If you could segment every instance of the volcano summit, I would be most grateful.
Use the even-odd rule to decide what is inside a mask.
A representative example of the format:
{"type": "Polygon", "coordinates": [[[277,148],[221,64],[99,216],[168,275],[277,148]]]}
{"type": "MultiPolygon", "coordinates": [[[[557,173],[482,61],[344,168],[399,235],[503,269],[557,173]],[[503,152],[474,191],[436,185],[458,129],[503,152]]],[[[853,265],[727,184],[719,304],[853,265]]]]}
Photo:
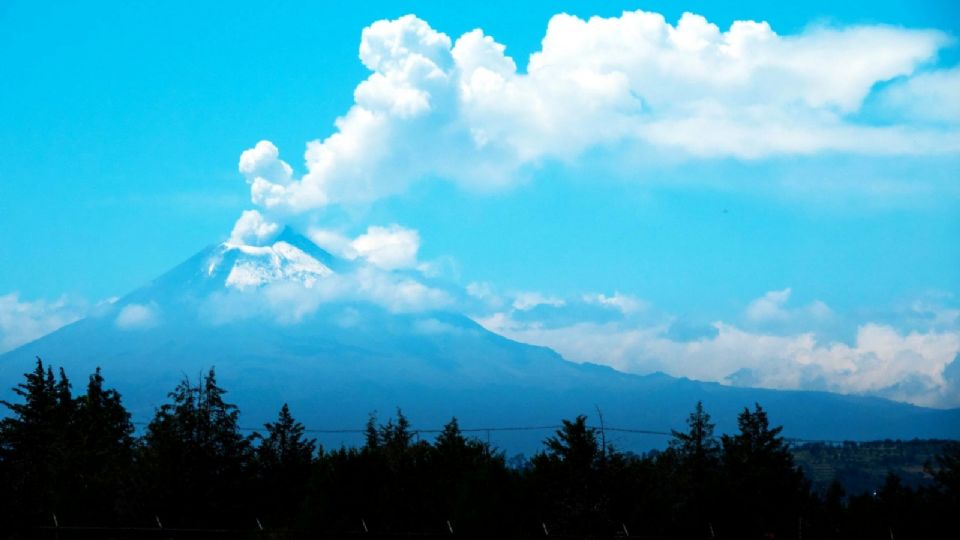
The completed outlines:
{"type": "MultiPolygon", "coordinates": [[[[703,400],[723,431],[733,431],[732,421],[741,408],[758,402],[768,409],[773,420],[786,426],[785,436],[806,439],[960,437],[960,410],[934,410],[881,399],[816,392],[786,391],[732,387],[657,374],[637,376],[596,365],[569,362],[550,349],[520,343],[492,333],[452,307],[462,293],[454,286],[412,271],[384,270],[359,259],[336,257],[288,227],[264,246],[251,246],[228,242],[208,247],[150,283],[81,320],[0,356],[0,379],[11,382],[30,369],[36,356],[63,368],[77,382],[100,366],[108,382],[120,390],[136,421],[146,421],[182,377],[195,378],[212,366],[242,412],[244,425],[257,426],[273,417],[285,401],[309,428],[320,430],[360,429],[371,412],[389,415],[399,406],[420,430],[434,428],[456,415],[465,427],[535,426],[556,424],[560,419],[601,410],[609,425],[660,432],[678,427],[697,400],[703,400]]],[[[508,450],[527,451],[537,446],[543,432],[497,432],[492,441],[508,450]]],[[[623,435],[617,442],[621,447],[639,449],[663,445],[656,435],[623,435]]],[[[359,434],[320,434],[321,443],[337,445],[359,442],[359,434]]]]}

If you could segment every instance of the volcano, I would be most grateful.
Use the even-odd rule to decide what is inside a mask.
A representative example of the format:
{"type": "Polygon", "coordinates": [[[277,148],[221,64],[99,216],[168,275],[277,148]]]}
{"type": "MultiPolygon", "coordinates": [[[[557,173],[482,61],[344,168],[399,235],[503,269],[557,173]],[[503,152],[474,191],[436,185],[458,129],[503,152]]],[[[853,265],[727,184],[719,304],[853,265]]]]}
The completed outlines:
{"type": "Polygon", "coordinates": [[[666,444],[662,432],[681,428],[697,400],[702,400],[723,433],[735,430],[736,415],[744,407],[760,402],[788,437],[804,439],[960,438],[960,409],[936,410],[877,398],[826,393],[732,387],[657,374],[637,376],[599,365],[571,363],[550,349],[520,343],[490,332],[454,308],[457,289],[413,272],[389,271],[333,255],[289,228],[265,246],[224,243],[208,247],[152,282],[76,322],[0,356],[0,397],[13,399],[9,388],[20,382],[37,358],[64,368],[77,388],[99,366],[109,385],[118,389],[137,423],[146,422],[184,376],[195,380],[213,365],[229,399],[241,408],[243,426],[257,427],[273,419],[283,403],[327,446],[360,442],[360,430],[372,412],[384,419],[400,408],[418,430],[431,431],[456,415],[462,425],[510,452],[531,452],[550,431],[539,429],[500,431],[485,428],[550,426],[580,414],[594,415],[601,410],[606,426],[636,431],[611,431],[608,439],[624,449],[641,450],[666,444]]]}

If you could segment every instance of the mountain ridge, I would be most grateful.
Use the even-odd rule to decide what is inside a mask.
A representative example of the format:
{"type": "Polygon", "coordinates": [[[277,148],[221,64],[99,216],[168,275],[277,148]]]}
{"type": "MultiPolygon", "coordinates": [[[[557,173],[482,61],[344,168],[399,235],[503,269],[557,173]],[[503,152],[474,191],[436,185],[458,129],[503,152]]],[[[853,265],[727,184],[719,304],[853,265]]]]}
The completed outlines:
{"type": "MultiPolygon", "coordinates": [[[[659,374],[631,375],[603,365],[571,363],[551,349],[520,343],[491,332],[463,314],[445,309],[405,310],[377,304],[353,289],[362,289],[364,281],[351,281],[350,273],[370,272],[374,279],[401,279],[365,267],[361,262],[339,259],[290,229],[283,230],[269,246],[239,246],[228,242],[208,246],[164,274],[85,318],[0,356],[0,396],[5,398],[38,356],[65,369],[76,384],[99,366],[111,386],[117,387],[138,422],[149,418],[183,376],[196,377],[211,365],[252,426],[269,421],[285,401],[309,427],[360,428],[372,410],[387,416],[400,406],[416,424],[434,428],[456,415],[464,426],[543,425],[601,409],[609,424],[660,431],[679,428],[697,400],[703,400],[722,431],[733,431],[737,411],[758,401],[770,411],[772,421],[785,425],[785,435],[803,439],[960,438],[960,409],[934,410],[877,398],[815,392],[741,388],[659,374]],[[288,319],[276,316],[292,306],[299,310],[305,298],[309,309],[288,319]],[[249,272],[250,280],[229,280],[239,266],[249,272]],[[139,317],[121,317],[127,310],[137,310],[139,317]]],[[[497,444],[516,450],[531,451],[546,433],[498,435],[497,444]]],[[[635,436],[618,441],[628,448],[641,449],[663,445],[663,438],[635,436]]],[[[327,444],[359,442],[344,436],[327,444]]]]}

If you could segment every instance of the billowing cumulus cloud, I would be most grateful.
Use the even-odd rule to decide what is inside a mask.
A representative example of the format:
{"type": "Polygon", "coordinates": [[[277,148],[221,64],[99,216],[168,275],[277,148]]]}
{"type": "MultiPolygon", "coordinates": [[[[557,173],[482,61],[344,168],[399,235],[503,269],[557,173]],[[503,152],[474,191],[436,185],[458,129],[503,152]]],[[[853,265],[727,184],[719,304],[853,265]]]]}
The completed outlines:
{"type": "Polygon", "coordinates": [[[395,224],[387,226],[369,226],[364,233],[352,239],[337,231],[319,228],[310,229],[308,235],[313,242],[337,256],[350,260],[360,260],[385,270],[408,269],[426,269],[427,265],[418,261],[417,257],[420,246],[420,237],[418,231],[395,224]]]}
{"type": "Polygon", "coordinates": [[[632,150],[651,148],[683,158],[726,157],[745,159],[833,152],[894,155],[957,152],[960,148],[956,114],[939,115],[939,125],[914,121],[954,109],[955,70],[922,71],[951,40],[942,32],[875,25],[838,28],[812,27],[793,35],[780,35],[765,22],[737,21],[724,31],[702,17],[687,13],[674,25],[655,13],[637,11],[610,18],[583,19],[561,13],[550,20],[540,50],[532,55],[523,73],[502,45],[478,28],[453,40],[413,15],[373,23],[362,32],[359,57],[371,74],[355,88],[353,106],[336,121],[333,135],[308,143],[304,158],[306,172],[298,177],[273,144],[264,140],[242,154],[239,168],[250,184],[253,202],[276,213],[302,212],[332,204],[364,202],[404,190],[410,183],[424,177],[441,178],[479,189],[493,189],[523,179],[525,171],[547,160],[570,162],[593,148],[632,150]],[[861,118],[865,102],[877,85],[888,81],[898,81],[879,102],[886,122],[870,122],[861,118]],[[925,103],[922,110],[902,106],[919,95],[925,103]]]}
{"type": "Polygon", "coordinates": [[[412,268],[416,266],[420,240],[418,232],[414,230],[395,225],[388,227],[370,226],[366,233],[359,236],[350,244],[356,253],[378,267],[387,269],[412,268]]]}
{"type": "MultiPolygon", "coordinates": [[[[658,311],[642,299],[619,293],[592,293],[566,298],[535,291],[498,291],[490,283],[472,283],[462,291],[438,287],[426,277],[431,265],[418,260],[421,238],[417,231],[393,224],[348,233],[315,225],[331,223],[316,211],[333,206],[361,205],[401,192],[420,179],[444,180],[472,190],[491,191],[515,185],[543,164],[581,165],[597,151],[614,162],[732,159],[744,161],[836,154],[891,158],[960,155],[960,70],[934,67],[939,52],[953,41],[940,31],[873,25],[838,27],[815,26],[784,36],[765,22],[737,21],[725,29],[689,12],[674,23],[653,12],[635,11],[609,18],[557,15],[549,21],[540,49],[520,66],[504,46],[479,28],[453,39],[413,15],[375,22],[362,31],[358,58],[371,73],[354,88],[352,105],[336,120],[331,135],[309,142],[296,169],[272,142],[263,140],[241,154],[238,166],[257,208],[243,213],[231,232],[231,244],[262,247],[270,243],[287,221],[307,222],[310,239],[348,263],[349,271],[333,273],[309,286],[284,282],[213,294],[205,308],[214,322],[267,313],[284,322],[296,322],[330,302],[370,302],[403,313],[445,309],[470,312],[487,328],[522,341],[553,347],[572,360],[597,362],[640,374],[655,371],[730,384],[871,394],[932,406],[960,406],[960,329],[957,308],[923,300],[911,309],[910,325],[868,318],[847,326],[848,336],[823,331],[840,317],[822,301],[796,302],[790,288],[766,292],[725,322],[689,320],[658,311]]],[[[131,330],[156,324],[158,313],[150,306],[129,305],[117,315],[116,325],[131,330]]],[[[60,320],[36,315],[16,335],[31,336],[60,320]]],[[[895,193],[911,187],[899,179],[871,178],[871,186],[895,193]]],[[[420,329],[427,334],[446,331],[428,318],[420,329]]],[[[806,185],[811,172],[805,167],[797,183],[806,185]]],[[[354,319],[345,311],[343,325],[354,319]]]]}
{"type": "Polygon", "coordinates": [[[274,237],[280,230],[280,224],[269,221],[259,212],[255,210],[248,210],[243,212],[241,216],[235,224],[230,237],[230,242],[235,244],[256,246],[261,245],[274,237]]]}
{"type": "MultiPolygon", "coordinates": [[[[949,318],[948,323],[934,319],[926,328],[906,331],[889,324],[866,322],[858,324],[851,343],[824,338],[816,332],[796,328],[791,332],[772,333],[721,321],[712,323],[713,331],[685,338],[673,335],[674,317],[664,314],[660,320],[623,319],[599,321],[584,316],[578,320],[532,319],[519,310],[498,311],[475,318],[486,328],[517,340],[553,348],[571,360],[605,364],[624,371],[641,374],[661,371],[671,375],[736,385],[784,389],[817,390],[879,396],[926,406],[943,407],[960,407],[960,379],[956,359],[960,353],[960,332],[951,308],[926,305],[925,309],[949,318]]],[[[794,315],[810,308],[788,309],[785,305],[791,289],[768,293],[747,307],[748,316],[808,325],[810,318],[794,315]]]]}

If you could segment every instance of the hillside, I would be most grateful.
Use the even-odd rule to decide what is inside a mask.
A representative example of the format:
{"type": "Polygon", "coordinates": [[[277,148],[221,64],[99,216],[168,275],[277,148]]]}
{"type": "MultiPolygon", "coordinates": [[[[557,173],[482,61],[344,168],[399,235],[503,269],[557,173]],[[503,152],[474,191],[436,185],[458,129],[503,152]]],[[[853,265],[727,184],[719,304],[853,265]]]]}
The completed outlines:
{"type": "MultiPolygon", "coordinates": [[[[375,303],[363,295],[364,279],[389,280],[401,290],[411,281],[401,274],[371,274],[355,262],[336,258],[289,229],[269,246],[253,247],[223,244],[204,249],[166,274],[89,317],[0,356],[0,384],[7,393],[38,357],[65,368],[74,381],[81,381],[99,365],[109,384],[119,388],[136,421],[147,420],[183,376],[195,378],[214,365],[230,399],[241,407],[243,424],[257,426],[272,418],[286,401],[308,427],[324,429],[361,428],[372,410],[387,416],[400,406],[420,429],[437,428],[456,415],[464,427],[552,425],[563,419],[602,410],[608,425],[662,431],[680,427],[695,402],[702,399],[722,431],[734,431],[736,414],[756,401],[769,410],[773,421],[787,426],[786,436],[809,439],[960,438],[960,410],[933,410],[881,399],[812,392],[736,388],[655,374],[644,376],[628,375],[603,366],[571,363],[549,349],[519,343],[490,332],[462,314],[438,309],[415,311],[375,303]],[[295,317],[278,316],[278,310],[302,309],[295,317]]],[[[542,432],[495,434],[493,442],[513,451],[529,451],[540,443],[542,432]]],[[[620,434],[613,442],[630,450],[662,446],[663,437],[620,434]]],[[[320,437],[326,446],[357,442],[352,434],[320,437]]]]}

